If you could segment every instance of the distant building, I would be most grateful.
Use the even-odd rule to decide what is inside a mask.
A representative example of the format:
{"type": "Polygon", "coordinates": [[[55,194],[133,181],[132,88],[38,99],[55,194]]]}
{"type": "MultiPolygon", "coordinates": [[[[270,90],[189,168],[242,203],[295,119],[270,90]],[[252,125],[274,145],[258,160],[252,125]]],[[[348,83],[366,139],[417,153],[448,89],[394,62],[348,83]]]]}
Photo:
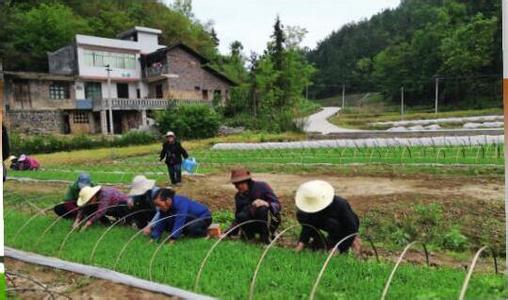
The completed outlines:
{"type": "Polygon", "coordinates": [[[229,90],[235,83],[210,66],[207,59],[191,48],[182,43],[166,46],[158,44],[161,30],[143,27],[135,27],[112,39],[77,34],[72,44],[48,54],[49,73],[15,72],[4,72],[5,78],[4,105],[6,119],[13,130],[25,131],[71,133],[111,133],[110,126],[116,134],[147,125],[149,114],[155,110],[164,109],[172,102],[180,103],[201,102],[211,103],[212,99],[218,99],[223,103],[229,99],[229,90]]]}

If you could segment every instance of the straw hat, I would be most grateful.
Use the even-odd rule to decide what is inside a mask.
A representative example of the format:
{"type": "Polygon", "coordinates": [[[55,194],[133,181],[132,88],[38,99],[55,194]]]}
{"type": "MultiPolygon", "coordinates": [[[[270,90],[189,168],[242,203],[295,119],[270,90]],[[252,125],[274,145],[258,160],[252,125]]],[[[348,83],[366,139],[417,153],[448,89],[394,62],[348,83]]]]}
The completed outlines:
{"type": "Polygon", "coordinates": [[[28,157],[24,154],[23,154],[19,157],[18,161],[25,161],[27,158],[28,157]]]}
{"type": "Polygon", "coordinates": [[[308,213],[313,213],[318,212],[324,209],[331,204],[334,198],[335,194],[334,187],[327,182],[320,180],[313,180],[315,181],[310,181],[303,184],[298,188],[295,198],[295,203],[297,208],[302,211],[308,213]]]}
{"type": "Polygon", "coordinates": [[[230,183],[234,183],[233,184],[242,182],[248,180],[252,179],[250,172],[247,169],[243,168],[236,168],[238,169],[233,169],[231,172],[231,176],[230,183]]]}
{"type": "Polygon", "coordinates": [[[145,194],[147,191],[152,189],[155,185],[156,180],[150,180],[145,177],[146,176],[139,175],[135,177],[134,177],[133,181],[131,185],[131,189],[128,195],[131,196],[136,196],[145,194]]]}
{"type": "Polygon", "coordinates": [[[91,187],[85,186],[87,187],[82,188],[79,194],[79,197],[77,203],[78,206],[81,207],[88,203],[100,190],[102,188],[101,186],[91,187]]]}
{"type": "Polygon", "coordinates": [[[172,136],[175,137],[175,133],[171,131],[169,131],[166,133],[166,137],[172,136]]]}

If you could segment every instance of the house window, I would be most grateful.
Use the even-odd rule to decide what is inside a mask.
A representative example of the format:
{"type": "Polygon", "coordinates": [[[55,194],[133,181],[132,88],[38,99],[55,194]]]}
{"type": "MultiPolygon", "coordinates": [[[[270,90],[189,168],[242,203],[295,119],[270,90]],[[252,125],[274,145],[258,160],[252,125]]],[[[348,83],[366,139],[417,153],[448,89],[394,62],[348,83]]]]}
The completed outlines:
{"type": "Polygon", "coordinates": [[[214,98],[221,98],[222,92],[221,90],[214,90],[214,98]]]}
{"type": "Polygon", "coordinates": [[[117,98],[124,99],[128,99],[129,97],[129,89],[128,84],[124,83],[117,83],[117,98]]]}
{"type": "Polygon", "coordinates": [[[85,85],[85,98],[87,99],[94,100],[98,100],[102,99],[102,90],[101,83],[97,82],[86,82],[85,85]]]}
{"type": "Polygon", "coordinates": [[[78,124],[88,124],[89,122],[89,114],[86,112],[75,112],[73,115],[73,123],[78,124]]]}
{"type": "Polygon", "coordinates": [[[91,66],[100,67],[104,67],[108,65],[113,68],[128,69],[136,69],[136,58],[135,54],[123,53],[119,53],[103,51],[93,50],[84,50],[84,60],[86,65],[91,66]]]}
{"type": "Polygon", "coordinates": [[[53,82],[49,87],[49,93],[50,99],[59,100],[64,99],[68,99],[69,97],[69,87],[67,83],[63,83],[53,82]]]}
{"type": "Polygon", "coordinates": [[[199,86],[195,86],[194,90],[195,88],[195,91],[200,91],[200,87],[199,86]]]}
{"type": "Polygon", "coordinates": [[[137,89],[136,90],[136,96],[139,100],[141,97],[141,92],[139,88],[137,89]]]}
{"type": "Polygon", "coordinates": [[[208,100],[208,90],[202,90],[202,97],[204,100],[208,100]]]}

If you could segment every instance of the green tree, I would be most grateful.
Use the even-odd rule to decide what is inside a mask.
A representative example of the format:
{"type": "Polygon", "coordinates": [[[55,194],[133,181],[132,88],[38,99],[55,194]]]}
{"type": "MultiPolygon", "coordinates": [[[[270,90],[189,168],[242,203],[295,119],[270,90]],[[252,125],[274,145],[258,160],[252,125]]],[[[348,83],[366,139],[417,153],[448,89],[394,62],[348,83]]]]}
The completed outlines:
{"type": "Polygon", "coordinates": [[[498,21],[496,17],[486,18],[479,12],[471,21],[456,28],[447,38],[443,39],[440,49],[443,57],[443,63],[440,69],[440,73],[445,74],[473,74],[490,65],[493,61],[494,43],[496,28],[498,21]]]}
{"type": "Polygon", "coordinates": [[[6,69],[10,69],[14,68],[24,70],[43,70],[47,69],[47,52],[55,50],[67,44],[78,33],[86,33],[90,32],[90,28],[86,20],[74,14],[72,10],[61,4],[46,4],[45,3],[25,11],[19,9],[11,8],[10,11],[12,14],[9,24],[3,29],[4,33],[2,36],[9,36],[2,44],[2,52],[4,59],[6,69]]]}

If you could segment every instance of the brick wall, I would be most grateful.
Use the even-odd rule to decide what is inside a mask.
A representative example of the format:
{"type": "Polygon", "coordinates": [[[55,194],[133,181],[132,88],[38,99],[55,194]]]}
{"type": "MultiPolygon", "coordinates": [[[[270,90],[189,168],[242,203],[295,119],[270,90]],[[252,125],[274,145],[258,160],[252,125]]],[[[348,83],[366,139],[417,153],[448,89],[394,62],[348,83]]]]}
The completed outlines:
{"type": "Polygon", "coordinates": [[[203,90],[208,91],[208,100],[213,100],[215,90],[220,91],[224,101],[226,92],[230,88],[230,84],[202,67],[199,59],[181,48],[174,48],[167,52],[169,67],[169,73],[178,75],[178,78],[169,78],[169,98],[180,99],[203,99],[203,90]]]}
{"type": "Polygon", "coordinates": [[[55,81],[49,80],[10,80],[7,82],[8,86],[8,91],[6,97],[7,103],[10,109],[15,110],[25,109],[34,110],[63,109],[76,109],[74,82],[61,81],[62,84],[68,85],[68,89],[69,97],[66,99],[50,99],[50,91],[49,93],[50,85],[55,81]]]}

